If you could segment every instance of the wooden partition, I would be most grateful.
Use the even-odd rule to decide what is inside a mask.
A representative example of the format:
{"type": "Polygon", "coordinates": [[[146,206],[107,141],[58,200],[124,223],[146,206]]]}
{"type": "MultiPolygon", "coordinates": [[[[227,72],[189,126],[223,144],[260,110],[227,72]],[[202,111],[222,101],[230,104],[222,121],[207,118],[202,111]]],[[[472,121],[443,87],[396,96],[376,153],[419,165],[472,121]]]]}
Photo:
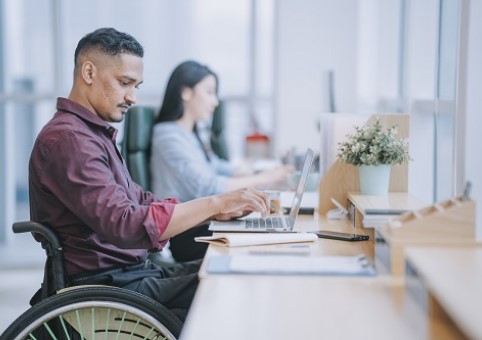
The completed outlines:
{"type": "MultiPolygon", "coordinates": [[[[340,162],[336,160],[320,181],[319,190],[319,209],[318,211],[320,215],[325,215],[328,210],[335,208],[334,204],[330,201],[332,197],[345,205],[347,201],[347,193],[359,191],[358,167],[340,162]]],[[[394,126],[398,126],[399,132],[399,138],[408,138],[409,134],[409,118],[408,114],[376,114],[370,116],[367,120],[371,125],[379,118],[384,129],[394,126]]],[[[408,164],[392,166],[389,190],[391,192],[408,192],[408,164]]],[[[343,140],[333,140],[332,142],[337,144],[343,140]]],[[[334,118],[336,121],[336,113],[334,118]]],[[[355,132],[354,127],[352,132],[355,132]]]]}

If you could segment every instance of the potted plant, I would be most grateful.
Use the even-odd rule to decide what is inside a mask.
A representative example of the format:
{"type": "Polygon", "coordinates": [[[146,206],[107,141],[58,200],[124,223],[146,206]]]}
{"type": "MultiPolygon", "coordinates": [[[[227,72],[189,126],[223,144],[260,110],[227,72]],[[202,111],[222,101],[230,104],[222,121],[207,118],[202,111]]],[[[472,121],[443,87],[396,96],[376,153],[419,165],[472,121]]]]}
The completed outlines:
{"type": "Polygon", "coordinates": [[[398,126],[394,126],[384,131],[378,118],[374,124],[365,123],[361,128],[355,126],[355,133],[347,135],[347,140],[337,144],[339,145],[337,157],[341,161],[345,163],[354,165],[359,167],[360,185],[360,190],[362,194],[366,194],[379,195],[388,193],[390,173],[392,165],[397,165],[404,164],[410,159],[408,149],[408,139],[397,139],[398,130],[398,126]]]}

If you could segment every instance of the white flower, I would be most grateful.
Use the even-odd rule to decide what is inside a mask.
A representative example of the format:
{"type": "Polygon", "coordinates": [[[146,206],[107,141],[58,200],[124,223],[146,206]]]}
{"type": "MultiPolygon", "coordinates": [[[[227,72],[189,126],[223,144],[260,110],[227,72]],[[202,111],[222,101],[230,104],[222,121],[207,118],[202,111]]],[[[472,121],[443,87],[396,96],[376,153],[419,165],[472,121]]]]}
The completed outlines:
{"type": "Polygon", "coordinates": [[[350,164],[358,165],[401,164],[407,162],[410,158],[408,152],[408,141],[406,138],[397,140],[394,136],[398,135],[398,127],[394,126],[383,132],[379,119],[372,125],[365,124],[360,128],[355,126],[355,134],[347,136],[347,142],[339,143],[338,158],[343,162],[350,164]]]}

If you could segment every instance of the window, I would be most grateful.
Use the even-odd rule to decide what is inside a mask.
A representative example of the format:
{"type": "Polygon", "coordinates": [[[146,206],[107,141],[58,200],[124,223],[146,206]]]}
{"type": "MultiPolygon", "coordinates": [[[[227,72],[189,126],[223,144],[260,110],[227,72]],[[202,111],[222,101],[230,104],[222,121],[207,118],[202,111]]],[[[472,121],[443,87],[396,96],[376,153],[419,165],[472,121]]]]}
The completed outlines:
{"type": "Polygon", "coordinates": [[[168,76],[177,64],[187,59],[195,59],[210,66],[220,77],[220,97],[225,102],[229,147],[232,158],[243,157],[244,137],[250,131],[250,113],[254,112],[266,133],[271,133],[273,117],[272,104],[273,79],[272,50],[272,30],[274,1],[241,0],[233,2],[214,0],[195,0],[175,1],[143,0],[133,5],[131,0],[107,0],[100,2],[96,0],[72,1],[38,0],[4,0],[1,8],[2,20],[0,47],[0,133],[2,140],[0,144],[0,162],[7,165],[0,168],[0,197],[4,197],[0,203],[0,244],[9,238],[7,231],[14,220],[28,219],[28,162],[31,148],[36,135],[54,113],[56,97],[67,96],[71,88],[74,50],[79,39],[85,34],[97,28],[110,26],[129,33],[138,39],[145,48],[144,69],[144,81],[138,99],[138,105],[160,105],[168,76]]]}
{"type": "Polygon", "coordinates": [[[28,158],[36,133],[52,113],[52,100],[55,84],[54,56],[53,23],[51,0],[45,0],[9,0],[3,2],[2,12],[3,31],[0,52],[0,68],[2,77],[0,81],[0,132],[3,138],[0,148],[0,155],[2,166],[0,170],[1,181],[0,194],[6,200],[1,202],[0,242],[5,241],[11,234],[5,232],[14,220],[29,219],[28,204],[28,158]]]}

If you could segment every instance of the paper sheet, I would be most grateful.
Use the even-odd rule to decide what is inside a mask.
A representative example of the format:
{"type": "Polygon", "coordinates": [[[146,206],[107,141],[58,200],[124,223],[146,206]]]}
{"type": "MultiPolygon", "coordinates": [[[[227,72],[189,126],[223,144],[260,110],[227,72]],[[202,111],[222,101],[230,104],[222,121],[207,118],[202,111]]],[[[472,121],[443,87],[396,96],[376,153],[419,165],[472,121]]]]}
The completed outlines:
{"type": "Polygon", "coordinates": [[[233,256],[221,256],[210,258],[208,264],[207,272],[214,273],[229,273],[262,274],[291,275],[376,275],[376,271],[371,262],[365,256],[334,256],[310,257],[287,255],[237,255],[233,256]]]}

